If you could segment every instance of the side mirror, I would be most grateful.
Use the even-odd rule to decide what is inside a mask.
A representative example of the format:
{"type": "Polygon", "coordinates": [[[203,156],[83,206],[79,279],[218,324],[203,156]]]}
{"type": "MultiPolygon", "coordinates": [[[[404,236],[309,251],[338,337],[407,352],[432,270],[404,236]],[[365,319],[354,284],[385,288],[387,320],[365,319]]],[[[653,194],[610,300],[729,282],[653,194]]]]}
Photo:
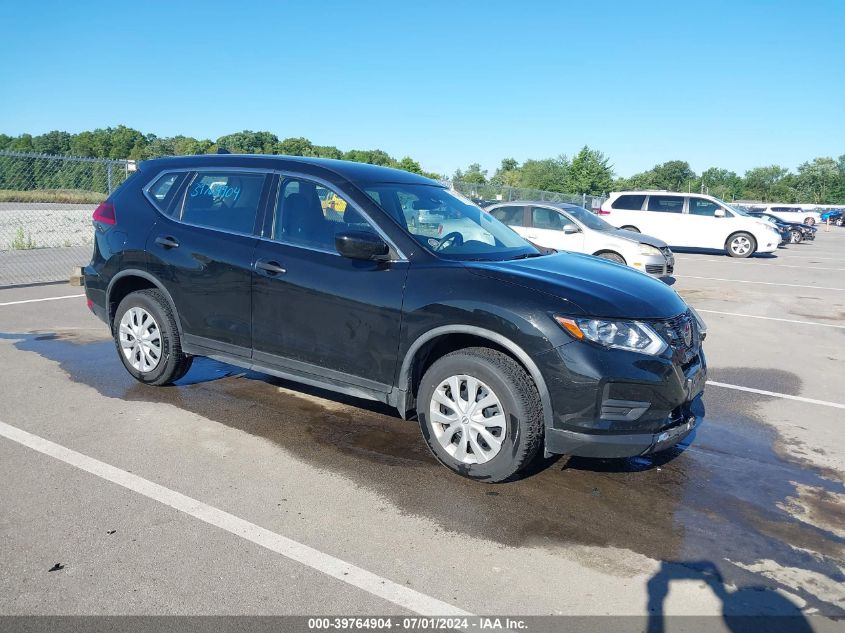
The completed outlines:
{"type": "Polygon", "coordinates": [[[363,231],[348,231],[335,234],[335,245],[339,254],[350,259],[382,261],[389,257],[389,246],[382,238],[373,232],[363,231]]]}
{"type": "Polygon", "coordinates": [[[725,210],[722,208],[717,208],[714,212],[714,217],[718,218],[722,218],[726,216],[725,210]]]}
{"type": "Polygon", "coordinates": [[[571,234],[579,232],[581,230],[575,225],[570,223],[563,225],[562,229],[565,234],[571,234]]]}

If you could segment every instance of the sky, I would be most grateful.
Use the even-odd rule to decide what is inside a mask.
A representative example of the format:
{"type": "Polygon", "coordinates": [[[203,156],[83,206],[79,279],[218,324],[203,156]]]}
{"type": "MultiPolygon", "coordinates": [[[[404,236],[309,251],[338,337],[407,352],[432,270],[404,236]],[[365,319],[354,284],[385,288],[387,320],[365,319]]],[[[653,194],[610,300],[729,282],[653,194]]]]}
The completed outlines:
{"type": "Polygon", "coordinates": [[[716,165],[742,173],[755,166],[779,164],[793,169],[812,157],[845,155],[845,2],[838,0],[663,2],[569,1],[332,1],[32,2],[5,0],[0,5],[0,132],[12,135],[60,130],[74,132],[122,124],[164,137],[179,134],[211,139],[243,129],[271,131],[281,138],[305,136],[317,144],[338,146],[341,150],[381,148],[397,158],[410,155],[430,171],[449,174],[476,161],[492,174],[503,158],[525,159],[572,155],[586,144],[608,155],[617,175],[628,176],[668,160],[687,160],[697,172],[716,165]]]}

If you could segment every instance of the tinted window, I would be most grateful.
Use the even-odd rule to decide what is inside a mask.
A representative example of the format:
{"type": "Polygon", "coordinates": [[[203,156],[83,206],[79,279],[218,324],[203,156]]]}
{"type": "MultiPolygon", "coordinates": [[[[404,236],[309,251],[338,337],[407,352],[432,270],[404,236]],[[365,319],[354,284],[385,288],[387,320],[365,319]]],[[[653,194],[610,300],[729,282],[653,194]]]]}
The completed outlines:
{"type": "Polygon", "coordinates": [[[682,213],[683,207],[683,197],[675,196],[670,196],[652,195],[649,197],[648,208],[649,211],[654,211],[672,213],[682,213]]]}
{"type": "Polygon", "coordinates": [[[701,198],[690,197],[689,202],[689,213],[695,215],[713,217],[717,208],[722,208],[717,203],[701,198]]]}
{"type": "Polygon", "coordinates": [[[252,234],[265,178],[264,174],[233,172],[203,172],[198,173],[187,189],[181,216],[182,221],[201,226],[232,232],[252,234]]]}
{"type": "Polygon", "coordinates": [[[498,220],[509,226],[525,226],[524,217],[524,209],[520,206],[509,206],[505,207],[501,207],[491,210],[489,213],[498,220]]]}
{"type": "Polygon", "coordinates": [[[534,228],[556,230],[562,230],[564,222],[560,215],[557,211],[546,208],[538,207],[532,207],[532,220],[534,228]]]}
{"type": "Polygon", "coordinates": [[[296,178],[286,178],[280,185],[276,203],[273,227],[273,238],[286,243],[335,252],[335,235],[346,230],[373,230],[366,219],[362,216],[337,193],[312,181],[296,178]]]}
{"type": "Polygon", "coordinates": [[[185,172],[163,174],[150,185],[147,190],[150,196],[155,202],[156,206],[163,211],[167,209],[172,199],[179,187],[186,174],[185,172]]]}
{"type": "Polygon", "coordinates": [[[635,195],[627,194],[619,197],[612,205],[612,209],[629,210],[641,210],[646,197],[645,195],[635,195]]]}

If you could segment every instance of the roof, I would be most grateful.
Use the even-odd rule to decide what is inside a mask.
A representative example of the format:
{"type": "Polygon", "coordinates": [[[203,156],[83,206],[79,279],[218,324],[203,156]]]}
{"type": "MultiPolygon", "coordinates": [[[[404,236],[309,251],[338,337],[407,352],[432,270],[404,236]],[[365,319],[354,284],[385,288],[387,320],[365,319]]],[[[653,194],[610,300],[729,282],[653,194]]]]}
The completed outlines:
{"type": "Polygon", "coordinates": [[[523,206],[530,205],[554,207],[561,209],[574,208],[583,208],[581,205],[572,203],[554,202],[538,200],[516,200],[514,201],[498,201],[489,207],[502,205],[507,206],[523,206]]]}
{"type": "Polygon", "coordinates": [[[315,173],[321,170],[332,173],[354,183],[397,183],[443,186],[435,181],[417,174],[393,168],[349,161],[322,158],[264,154],[209,154],[158,158],[144,161],[140,165],[141,169],[154,166],[167,168],[192,167],[201,165],[211,167],[246,167],[287,170],[295,169],[299,166],[305,165],[318,168],[315,173]]]}

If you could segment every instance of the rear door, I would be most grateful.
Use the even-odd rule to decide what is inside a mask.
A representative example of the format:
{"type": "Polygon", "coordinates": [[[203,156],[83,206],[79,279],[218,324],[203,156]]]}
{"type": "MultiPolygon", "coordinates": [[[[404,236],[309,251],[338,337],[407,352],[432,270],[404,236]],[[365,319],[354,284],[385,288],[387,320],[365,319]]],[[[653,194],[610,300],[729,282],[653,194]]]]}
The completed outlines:
{"type": "Polygon", "coordinates": [[[252,259],[257,240],[254,232],[259,209],[268,190],[269,175],[262,171],[218,168],[193,172],[171,216],[159,216],[148,239],[146,248],[150,256],[150,272],[160,280],[172,297],[180,318],[186,343],[242,356],[249,356],[251,349],[251,295],[252,259]]]}

